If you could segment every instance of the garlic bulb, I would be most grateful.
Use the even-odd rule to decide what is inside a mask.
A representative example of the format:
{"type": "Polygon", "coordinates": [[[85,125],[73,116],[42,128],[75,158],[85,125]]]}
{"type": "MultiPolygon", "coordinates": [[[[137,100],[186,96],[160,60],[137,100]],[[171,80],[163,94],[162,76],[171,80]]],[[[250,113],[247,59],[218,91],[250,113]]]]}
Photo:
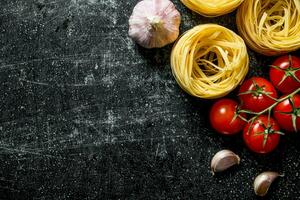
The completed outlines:
{"type": "Polygon", "coordinates": [[[146,48],[159,48],[171,43],[175,41],[179,34],[179,27],[181,19],[180,13],[176,9],[174,4],[169,0],[143,0],[138,3],[135,7],[131,16],[129,20],[129,36],[139,44],[146,48]]]}

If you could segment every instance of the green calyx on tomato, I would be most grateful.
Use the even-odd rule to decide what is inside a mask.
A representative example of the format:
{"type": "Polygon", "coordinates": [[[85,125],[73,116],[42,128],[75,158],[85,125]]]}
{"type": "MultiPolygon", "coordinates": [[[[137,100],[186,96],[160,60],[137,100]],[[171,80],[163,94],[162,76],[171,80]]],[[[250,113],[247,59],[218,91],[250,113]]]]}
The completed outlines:
{"type": "Polygon", "coordinates": [[[266,144],[266,143],[268,140],[268,136],[272,134],[275,134],[284,135],[284,133],[278,130],[273,129],[273,127],[270,123],[270,119],[268,119],[268,123],[267,126],[263,123],[261,121],[257,122],[261,125],[259,126],[262,126],[264,130],[261,132],[255,133],[255,135],[259,135],[262,134],[264,135],[263,146],[264,148],[266,144]]]}
{"type": "Polygon", "coordinates": [[[247,110],[251,112],[258,112],[262,111],[267,108],[273,104],[277,101],[277,94],[276,90],[272,84],[267,80],[261,77],[253,77],[243,82],[245,83],[241,85],[239,92],[239,98],[242,105],[242,110],[247,110]]]}
{"type": "MultiPolygon", "coordinates": [[[[278,70],[282,70],[284,71],[284,75],[282,77],[280,81],[276,86],[280,86],[288,77],[290,77],[295,80],[295,81],[300,82],[300,81],[297,76],[296,74],[299,70],[300,72],[300,68],[293,68],[291,64],[291,61],[288,62],[290,63],[289,66],[287,68],[283,69],[277,66],[273,65],[271,65],[271,67],[278,70]]],[[[292,56],[289,56],[290,60],[291,59],[290,57],[292,56]]]]}
{"type": "Polygon", "coordinates": [[[270,79],[273,84],[278,90],[284,94],[288,94],[300,87],[300,58],[296,56],[286,55],[277,58],[272,64],[270,68],[270,72],[269,73],[270,79]]]}
{"type": "Polygon", "coordinates": [[[300,119],[300,108],[296,108],[294,113],[292,115],[292,119],[293,127],[296,133],[298,131],[297,122],[297,118],[299,117],[300,119]]]}
{"type": "Polygon", "coordinates": [[[255,80],[252,80],[254,88],[252,89],[254,90],[251,90],[244,92],[239,93],[239,95],[250,94],[252,94],[252,96],[257,97],[258,97],[264,94],[265,95],[269,95],[270,93],[271,92],[266,92],[265,89],[265,85],[259,86],[256,82],[255,80]]]}
{"type": "Polygon", "coordinates": [[[281,132],[279,127],[277,123],[274,119],[269,116],[263,115],[259,115],[259,116],[255,118],[249,122],[248,123],[244,129],[243,134],[243,138],[245,142],[249,149],[257,153],[268,153],[272,151],[277,147],[279,143],[280,137],[283,133],[281,132]]]}
{"type": "Polygon", "coordinates": [[[245,114],[241,108],[240,105],[237,105],[236,108],[234,115],[231,122],[229,123],[231,124],[235,122],[235,120],[239,119],[245,122],[246,122],[248,121],[245,116],[245,114]]]}
{"type": "MultiPolygon", "coordinates": [[[[295,132],[297,132],[299,127],[297,126],[297,122],[299,118],[300,120],[300,106],[297,107],[295,103],[295,100],[294,98],[298,98],[297,101],[299,98],[299,95],[297,95],[292,98],[289,98],[288,100],[290,108],[291,106],[291,111],[284,111],[276,110],[278,108],[276,108],[275,107],[275,112],[279,113],[283,115],[291,116],[292,125],[295,132]]],[[[278,118],[277,121],[279,121],[281,124],[281,118],[278,118]]],[[[290,129],[292,128],[288,128],[286,129],[290,129]]],[[[277,117],[276,114],[275,117],[277,117]]],[[[284,123],[287,124],[287,123],[288,122],[284,123]]],[[[299,122],[298,123],[299,125],[299,122]]]]}
{"type": "Polygon", "coordinates": [[[292,111],[291,113],[292,117],[292,121],[293,127],[295,131],[296,133],[298,129],[297,128],[297,118],[300,117],[300,107],[296,107],[294,103],[294,100],[293,99],[289,99],[289,101],[292,107],[292,111]]]}

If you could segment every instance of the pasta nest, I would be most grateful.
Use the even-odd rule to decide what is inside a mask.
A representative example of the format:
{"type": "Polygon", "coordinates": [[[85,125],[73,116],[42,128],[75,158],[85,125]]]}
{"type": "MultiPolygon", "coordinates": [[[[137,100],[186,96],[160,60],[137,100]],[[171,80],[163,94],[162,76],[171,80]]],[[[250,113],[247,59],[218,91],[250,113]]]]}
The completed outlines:
{"type": "Polygon", "coordinates": [[[300,0],[246,0],[238,9],[236,18],[238,30],[250,48],[259,53],[269,56],[279,55],[294,51],[300,48],[300,0]]]}
{"type": "Polygon", "coordinates": [[[244,0],[181,0],[182,3],[190,9],[204,16],[209,17],[214,17],[226,14],[231,12],[237,8],[244,0]]]}
{"type": "Polygon", "coordinates": [[[249,57],[247,53],[247,49],[243,39],[232,31],[219,25],[213,24],[204,24],[195,27],[183,34],[173,47],[171,55],[171,66],[173,75],[181,88],[191,95],[202,98],[209,99],[213,99],[222,97],[226,95],[238,86],[244,79],[249,69],[249,57]]]}

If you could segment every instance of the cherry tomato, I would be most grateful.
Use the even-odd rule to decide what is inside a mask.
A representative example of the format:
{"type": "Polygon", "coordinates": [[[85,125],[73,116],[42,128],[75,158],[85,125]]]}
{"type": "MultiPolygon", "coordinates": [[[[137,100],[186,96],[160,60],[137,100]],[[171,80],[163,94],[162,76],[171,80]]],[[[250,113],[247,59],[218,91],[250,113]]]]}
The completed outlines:
{"type": "Polygon", "coordinates": [[[280,139],[280,129],[278,125],[275,120],[270,117],[268,121],[268,116],[262,115],[256,119],[253,123],[249,122],[244,129],[243,134],[243,138],[245,143],[248,147],[251,150],[257,153],[268,153],[272,151],[278,146],[280,139]]]}
{"type": "Polygon", "coordinates": [[[277,93],[273,85],[267,80],[263,78],[259,77],[252,77],[244,82],[240,88],[239,92],[239,96],[240,100],[242,103],[242,108],[248,110],[255,112],[259,112],[267,108],[272,105],[275,101],[275,100],[271,98],[277,98],[277,93]]]}
{"type": "Polygon", "coordinates": [[[274,113],[274,117],[278,123],[281,128],[287,131],[292,132],[296,132],[300,130],[300,95],[296,94],[290,99],[288,99],[280,103],[276,106],[275,107],[273,111],[274,113]]]}
{"type": "MultiPolygon", "coordinates": [[[[222,99],[218,101],[212,106],[212,107],[210,111],[210,122],[212,126],[217,132],[222,134],[229,135],[235,134],[239,132],[243,129],[246,124],[246,122],[242,120],[239,116],[236,115],[238,107],[238,103],[236,101],[229,99],[222,99]]],[[[245,118],[245,114],[244,114],[239,115],[245,118]]]]}
{"type": "Polygon", "coordinates": [[[295,56],[285,55],[276,59],[271,66],[269,73],[270,79],[274,86],[281,92],[285,94],[291,93],[295,90],[300,87],[300,58],[295,56]]]}

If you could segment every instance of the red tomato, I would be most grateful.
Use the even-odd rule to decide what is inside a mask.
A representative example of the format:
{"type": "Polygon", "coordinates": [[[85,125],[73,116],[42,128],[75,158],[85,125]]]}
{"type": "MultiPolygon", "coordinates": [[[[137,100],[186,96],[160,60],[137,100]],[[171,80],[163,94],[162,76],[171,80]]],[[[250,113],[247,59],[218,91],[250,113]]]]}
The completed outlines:
{"type": "Polygon", "coordinates": [[[296,132],[300,130],[300,95],[296,94],[290,100],[288,99],[280,103],[275,107],[273,111],[274,113],[274,117],[278,123],[281,128],[287,131],[292,132],[296,132]],[[293,119],[294,121],[294,126],[293,123],[293,119]]]}
{"type": "Polygon", "coordinates": [[[267,117],[269,116],[261,115],[252,123],[250,121],[244,129],[243,134],[243,138],[245,143],[248,147],[251,150],[257,153],[268,153],[272,151],[278,146],[280,139],[279,131],[280,129],[278,125],[274,119],[270,118],[270,122],[267,117]]]}
{"type": "Polygon", "coordinates": [[[248,110],[255,112],[259,112],[267,108],[272,105],[276,101],[272,99],[277,97],[277,93],[273,85],[267,80],[263,78],[259,77],[252,77],[244,82],[240,88],[239,92],[239,96],[240,100],[242,103],[242,108],[248,110]],[[268,97],[267,95],[271,96],[272,97],[268,97]]]}
{"type": "Polygon", "coordinates": [[[276,88],[281,92],[285,94],[291,93],[295,90],[300,87],[300,82],[296,80],[296,79],[300,80],[300,58],[295,56],[293,56],[286,55],[278,58],[274,61],[270,69],[269,75],[271,81],[276,88]]]}
{"type": "MultiPolygon", "coordinates": [[[[239,132],[243,129],[246,124],[247,123],[240,118],[240,117],[236,116],[237,111],[238,107],[238,103],[236,101],[229,99],[222,99],[218,101],[212,106],[210,113],[210,122],[213,128],[218,132],[222,134],[229,135],[235,134],[239,132]]],[[[245,114],[241,114],[241,116],[245,118],[245,114]]]]}

